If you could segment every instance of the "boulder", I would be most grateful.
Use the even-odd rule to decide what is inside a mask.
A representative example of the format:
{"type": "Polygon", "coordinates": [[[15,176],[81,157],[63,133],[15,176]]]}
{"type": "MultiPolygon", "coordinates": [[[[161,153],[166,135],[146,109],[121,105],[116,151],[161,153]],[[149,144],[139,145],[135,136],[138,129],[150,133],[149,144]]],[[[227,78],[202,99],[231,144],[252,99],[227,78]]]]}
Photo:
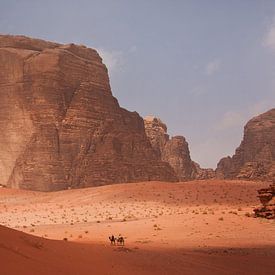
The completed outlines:
{"type": "Polygon", "coordinates": [[[275,181],[267,188],[265,188],[258,190],[259,195],[258,196],[262,205],[254,210],[256,216],[259,217],[270,219],[275,219],[275,181]]]}

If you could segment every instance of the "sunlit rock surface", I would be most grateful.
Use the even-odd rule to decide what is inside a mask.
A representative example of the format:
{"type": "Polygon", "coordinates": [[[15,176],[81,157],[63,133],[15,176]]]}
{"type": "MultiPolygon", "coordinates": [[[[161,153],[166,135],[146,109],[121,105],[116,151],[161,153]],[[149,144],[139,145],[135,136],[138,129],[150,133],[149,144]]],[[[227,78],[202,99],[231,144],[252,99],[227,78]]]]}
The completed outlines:
{"type": "Polygon", "coordinates": [[[176,181],[177,177],[171,167],[156,156],[145,134],[143,120],[136,112],[130,112],[120,107],[116,99],[112,95],[107,70],[96,50],[72,44],[65,45],[19,36],[0,35],[0,42],[0,177],[2,185],[18,188],[47,191],[101,185],[112,183],[154,180],[176,181]]]}

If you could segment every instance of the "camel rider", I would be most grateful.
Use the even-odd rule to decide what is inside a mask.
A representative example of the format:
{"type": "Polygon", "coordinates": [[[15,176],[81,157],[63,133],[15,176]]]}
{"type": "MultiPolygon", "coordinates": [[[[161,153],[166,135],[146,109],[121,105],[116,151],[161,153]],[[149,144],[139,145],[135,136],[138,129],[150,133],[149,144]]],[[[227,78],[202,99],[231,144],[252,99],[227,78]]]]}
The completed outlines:
{"type": "Polygon", "coordinates": [[[111,242],[115,242],[115,238],[113,234],[111,237],[111,242]]]}

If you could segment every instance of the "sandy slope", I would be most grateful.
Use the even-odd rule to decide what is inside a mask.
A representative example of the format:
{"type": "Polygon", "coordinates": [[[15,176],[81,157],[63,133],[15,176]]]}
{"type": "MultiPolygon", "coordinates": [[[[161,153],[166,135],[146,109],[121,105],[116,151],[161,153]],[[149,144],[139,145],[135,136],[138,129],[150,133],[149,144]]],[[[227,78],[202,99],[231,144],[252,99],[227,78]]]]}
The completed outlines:
{"type": "Polygon", "coordinates": [[[71,242],[50,240],[45,239],[9,229],[0,226],[0,233],[1,239],[0,244],[1,274],[6,275],[38,275],[51,274],[51,275],[104,274],[210,274],[274,274],[274,265],[275,249],[270,248],[254,249],[215,249],[199,250],[177,249],[145,249],[123,248],[91,244],[90,245],[71,242]]]}
{"type": "MultiPolygon", "coordinates": [[[[0,189],[0,220],[2,224],[31,234],[62,241],[42,240],[43,245],[38,248],[23,240],[19,235],[24,233],[13,232],[0,228],[0,242],[1,259],[5,258],[8,250],[11,263],[15,261],[24,265],[37,266],[39,273],[21,273],[26,274],[89,274],[96,269],[96,274],[266,274],[275,274],[275,222],[249,217],[254,207],[259,204],[256,190],[265,186],[261,183],[234,181],[195,181],[186,183],[164,183],[154,182],[131,184],[123,184],[77,190],[70,190],[52,193],[43,193],[18,190],[0,189]],[[110,234],[120,234],[126,237],[126,249],[110,246],[107,239],[110,234]],[[43,260],[52,271],[42,268],[43,260]],[[24,252],[17,254],[16,247],[24,252]],[[79,273],[72,271],[80,268],[79,273]],[[62,240],[67,237],[68,242],[62,240]],[[3,240],[12,242],[7,244],[3,240]],[[7,234],[7,239],[2,235],[7,234]],[[13,238],[14,233],[18,238],[13,238]]],[[[4,267],[9,268],[17,268],[7,261],[4,267]]],[[[6,274],[19,274],[14,271],[6,274]]]]}

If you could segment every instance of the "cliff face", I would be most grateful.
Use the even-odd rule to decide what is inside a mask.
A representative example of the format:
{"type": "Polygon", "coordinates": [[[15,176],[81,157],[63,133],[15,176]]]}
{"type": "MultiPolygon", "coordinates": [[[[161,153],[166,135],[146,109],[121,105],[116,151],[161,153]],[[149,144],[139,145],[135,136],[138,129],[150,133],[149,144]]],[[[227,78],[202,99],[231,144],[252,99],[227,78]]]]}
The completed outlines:
{"type": "Polygon", "coordinates": [[[183,136],[175,136],[170,139],[167,133],[167,128],[165,124],[158,118],[152,116],[148,116],[144,118],[145,131],[148,137],[157,156],[158,156],[164,161],[170,164],[174,171],[180,181],[183,181],[195,179],[199,179],[214,178],[214,171],[211,169],[203,169],[196,163],[191,160],[188,144],[183,136]]]}
{"type": "Polygon", "coordinates": [[[0,172],[1,184],[17,188],[47,191],[99,185],[110,183],[155,180],[173,181],[177,180],[174,172],[168,164],[159,160],[155,154],[145,134],[143,120],[136,112],[130,112],[120,107],[117,101],[112,95],[106,68],[97,52],[92,49],[72,44],[65,45],[19,36],[0,36],[0,157],[0,172]]]}
{"type": "Polygon", "coordinates": [[[228,157],[221,159],[217,166],[217,170],[216,171],[217,177],[231,179],[235,178],[246,179],[270,180],[275,179],[275,109],[271,109],[271,110],[252,119],[247,123],[244,129],[244,135],[243,140],[233,156],[234,157],[228,157]]]}

